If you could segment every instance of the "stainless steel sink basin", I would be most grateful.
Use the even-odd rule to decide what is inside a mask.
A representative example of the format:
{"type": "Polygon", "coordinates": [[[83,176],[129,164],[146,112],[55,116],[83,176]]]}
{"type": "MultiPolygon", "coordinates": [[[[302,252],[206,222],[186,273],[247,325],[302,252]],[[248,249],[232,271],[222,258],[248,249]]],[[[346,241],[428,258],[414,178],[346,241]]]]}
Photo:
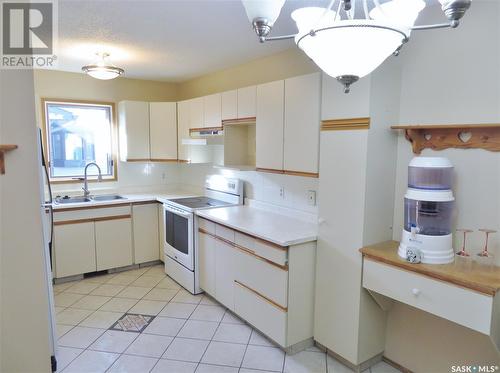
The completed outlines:
{"type": "Polygon", "coordinates": [[[120,195],[102,195],[98,196],[94,196],[93,195],[92,200],[97,201],[111,201],[118,200],[127,199],[127,198],[120,195]]]}
{"type": "Polygon", "coordinates": [[[99,196],[84,197],[78,196],[80,197],[68,197],[68,196],[56,198],[56,204],[64,204],[85,203],[89,203],[94,201],[97,202],[107,201],[124,200],[128,198],[118,195],[97,195],[99,196]]]}
{"type": "Polygon", "coordinates": [[[86,203],[91,202],[91,199],[86,197],[64,197],[60,198],[57,198],[55,202],[58,204],[62,204],[81,203],[86,203]]]}

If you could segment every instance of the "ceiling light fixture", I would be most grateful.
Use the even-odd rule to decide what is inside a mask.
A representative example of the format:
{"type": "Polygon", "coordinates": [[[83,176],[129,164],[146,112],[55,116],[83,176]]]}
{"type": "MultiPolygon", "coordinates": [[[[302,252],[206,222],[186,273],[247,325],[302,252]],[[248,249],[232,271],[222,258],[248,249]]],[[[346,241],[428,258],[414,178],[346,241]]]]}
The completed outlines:
{"type": "Polygon", "coordinates": [[[124,69],[118,67],[107,61],[109,54],[104,52],[95,54],[100,58],[95,64],[86,65],[82,67],[82,71],[94,78],[102,80],[108,80],[113,79],[118,77],[124,73],[124,69]]]}
{"type": "Polygon", "coordinates": [[[392,0],[381,3],[381,0],[331,0],[327,7],[310,7],[300,8],[291,13],[292,19],[296,22],[298,34],[269,37],[271,30],[286,0],[241,0],[260,42],[276,40],[294,39],[298,47],[304,51],[324,72],[338,80],[344,87],[344,92],[348,93],[352,83],[369,74],[385,61],[391,55],[398,55],[403,45],[409,41],[411,31],[444,28],[456,28],[471,4],[471,0],[439,0],[448,22],[436,24],[415,26],[415,22],[420,12],[425,6],[424,0],[392,0]]]}

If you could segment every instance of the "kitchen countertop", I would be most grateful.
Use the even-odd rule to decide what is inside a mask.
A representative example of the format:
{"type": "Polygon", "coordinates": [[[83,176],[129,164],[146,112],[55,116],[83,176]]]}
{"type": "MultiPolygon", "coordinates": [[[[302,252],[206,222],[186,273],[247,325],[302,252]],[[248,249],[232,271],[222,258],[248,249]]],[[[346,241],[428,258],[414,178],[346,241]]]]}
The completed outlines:
{"type": "Polygon", "coordinates": [[[317,225],[313,223],[263,209],[247,206],[233,206],[210,209],[196,211],[196,215],[245,233],[249,234],[281,246],[289,246],[318,240],[317,239],[317,225]]]}
{"type": "MultiPolygon", "coordinates": [[[[122,199],[107,201],[96,201],[77,203],[59,204],[55,202],[52,204],[54,211],[67,209],[69,208],[73,209],[78,208],[86,208],[96,206],[105,206],[109,205],[133,203],[153,201],[157,201],[161,203],[168,199],[171,199],[187,197],[192,197],[199,194],[194,194],[191,192],[177,191],[179,192],[137,193],[113,193],[124,197],[127,199],[122,199]]],[[[105,194],[97,194],[100,195],[107,195],[105,194]]]]}

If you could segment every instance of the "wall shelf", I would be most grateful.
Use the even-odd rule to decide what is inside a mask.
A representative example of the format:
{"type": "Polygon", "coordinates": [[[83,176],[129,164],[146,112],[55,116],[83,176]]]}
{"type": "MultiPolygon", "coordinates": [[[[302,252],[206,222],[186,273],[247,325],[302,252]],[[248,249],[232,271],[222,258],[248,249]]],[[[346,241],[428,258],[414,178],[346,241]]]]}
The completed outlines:
{"type": "Polygon", "coordinates": [[[6,152],[14,150],[18,148],[18,146],[16,145],[0,145],[0,174],[5,174],[5,162],[4,155],[6,152]]]}
{"type": "Polygon", "coordinates": [[[392,129],[400,129],[405,131],[405,137],[412,145],[413,153],[420,154],[423,149],[429,148],[435,150],[442,150],[450,148],[469,149],[478,148],[496,152],[500,150],[500,124],[454,124],[450,125],[399,125],[391,126],[392,129]]]}

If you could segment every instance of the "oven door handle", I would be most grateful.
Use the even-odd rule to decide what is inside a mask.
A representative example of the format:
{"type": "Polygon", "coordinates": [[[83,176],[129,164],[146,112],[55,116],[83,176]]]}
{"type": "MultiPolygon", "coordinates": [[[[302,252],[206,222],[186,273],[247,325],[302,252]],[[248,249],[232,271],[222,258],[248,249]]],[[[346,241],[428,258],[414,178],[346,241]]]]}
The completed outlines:
{"type": "Polygon", "coordinates": [[[190,217],[192,214],[191,212],[187,212],[181,211],[177,209],[172,209],[167,206],[164,205],[164,210],[167,211],[168,211],[174,214],[186,217],[190,217]]]}

